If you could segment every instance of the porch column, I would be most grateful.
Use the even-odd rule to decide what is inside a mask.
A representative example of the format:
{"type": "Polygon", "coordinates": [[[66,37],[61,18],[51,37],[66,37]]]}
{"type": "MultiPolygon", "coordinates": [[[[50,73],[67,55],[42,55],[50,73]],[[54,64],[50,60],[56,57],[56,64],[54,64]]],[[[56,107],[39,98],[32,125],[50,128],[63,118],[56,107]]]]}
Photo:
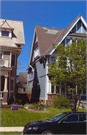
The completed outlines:
{"type": "Polygon", "coordinates": [[[61,87],[59,87],[59,92],[61,96],[61,87]]]}
{"type": "Polygon", "coordinates": [[[3,93],[4,91],[3,96],[3,104],[7,104],[7,100],[8,94],[7,84],[8,82],[7,81],[8,77],[9,76],[5,75],[4,88],[4,89],[3,93]]]}
{"type": "Polygon", "coordinates": [[[9,76],[5,76],[4,88],[4,92],[8,92],[7,87],[7,77],[9,76]]]}
{"type": "Polygon", "coordinates": [[[54,87],[54,93],[56,93],[56,84],[54,87]]]}

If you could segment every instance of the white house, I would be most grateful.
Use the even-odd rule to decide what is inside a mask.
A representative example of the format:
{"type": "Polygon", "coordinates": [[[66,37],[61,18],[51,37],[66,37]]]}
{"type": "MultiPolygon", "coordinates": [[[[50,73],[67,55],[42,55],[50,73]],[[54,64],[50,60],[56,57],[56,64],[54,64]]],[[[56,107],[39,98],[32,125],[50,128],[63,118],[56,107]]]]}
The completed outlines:
{"type": "Polygon", "coordinates": [[[47,64],[50,62],[55,60],[55,49],[54,49],[52,44],[54,43],[54,44],[58,45],[61,43],[63,43],[64,46],[68,44],[71,44],[73,40],[77,39],[75,38],[79,38],[84,37],[82,38],[86,39],[87,34],[87,24],[82,15],[80,13],[65,29],[53,28],[39,26],[35,26],[33,38],[30,55],[28,67],[28,85],[31,90],[31,100],[34,101],[44,101],[46,104],[46,101],[51,100],[56,94],[59,95],[62,93],[66,95],[66,90],[64,89],[59,88],[56,84],[56,86],[54,86],[50,83],[50,79],[48,73],[48,68],[47,64]]]}

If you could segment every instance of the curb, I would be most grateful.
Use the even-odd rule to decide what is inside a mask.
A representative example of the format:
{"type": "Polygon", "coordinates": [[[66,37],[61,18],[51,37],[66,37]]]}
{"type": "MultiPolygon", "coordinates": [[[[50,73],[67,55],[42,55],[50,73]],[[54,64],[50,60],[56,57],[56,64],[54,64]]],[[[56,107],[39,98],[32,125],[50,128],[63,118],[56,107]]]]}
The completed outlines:
{"type": "Polygon", "coordinates": [[[17,131],[18,132],[22,132],[24,128],[25,127],[0,127],[0,132],[13,132],[17,131]]]}

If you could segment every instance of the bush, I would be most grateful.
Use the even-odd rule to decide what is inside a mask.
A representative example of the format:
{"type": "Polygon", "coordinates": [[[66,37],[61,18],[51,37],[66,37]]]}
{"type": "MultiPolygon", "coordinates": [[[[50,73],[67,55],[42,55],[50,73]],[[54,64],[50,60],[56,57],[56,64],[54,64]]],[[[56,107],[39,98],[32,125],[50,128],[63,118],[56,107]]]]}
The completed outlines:
{"type": "Polygon", "coordinates": [[[36,109],[41,108],[45,108],[45,105],[44,104],[40,104],[36,103],[35,105],[34,103],[34,106],[36,109]]]}
{"type": "Polygon", "coordinates": [[[63,95],[60,95],[58,98],[53,101],[53,103],[54,107],[61,108],[69,108],[70,107],[70,103],[67,97],[63,95]]]}

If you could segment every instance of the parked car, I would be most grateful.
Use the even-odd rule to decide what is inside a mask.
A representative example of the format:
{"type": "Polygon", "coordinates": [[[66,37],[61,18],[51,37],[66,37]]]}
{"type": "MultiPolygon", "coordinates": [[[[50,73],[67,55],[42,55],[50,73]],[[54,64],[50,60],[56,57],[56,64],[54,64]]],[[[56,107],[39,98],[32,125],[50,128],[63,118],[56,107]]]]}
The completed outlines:
{"type": "Polygon", "coordinates": [[[23,135],[26,134],[40,134],[44,135],[49,134],[49,135],[56,134],[86,134],[86,130],[87,114],[86,112],[66,112],[58,114],[53,117],[49,119],[40,121],[32,122],[31,122],[26,125],[25,125],[24,129],[22,133],[23,135]]]}

